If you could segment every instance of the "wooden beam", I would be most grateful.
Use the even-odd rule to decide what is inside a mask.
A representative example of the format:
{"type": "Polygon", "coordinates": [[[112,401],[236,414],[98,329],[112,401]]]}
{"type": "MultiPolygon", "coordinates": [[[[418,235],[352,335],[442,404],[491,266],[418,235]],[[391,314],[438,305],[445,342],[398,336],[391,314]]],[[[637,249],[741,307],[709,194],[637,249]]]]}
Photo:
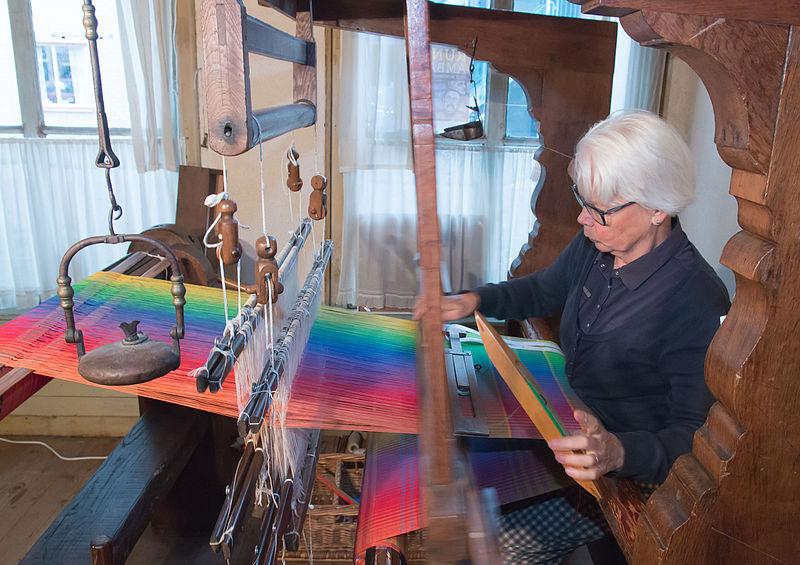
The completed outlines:
{"type": "Polygon", "coordinates": [[[296,13],[296,35],[309,46],[307,50],[309,58],[304,64],[293,64],[293,91],[294,101],[309,101],[315,108],[317,103],[317,80],[316,57],[316,46],[313,33],[313,15],[312,10],[310,6],[296,13]]]}
{"type": "Polygon", "coordinates": [[[28,69],[30,72],[17,72],[17,87],[20,106],[23,131],[25,137],[43,137],[44,120],[38,76],[36,56],[36,43],[34,33],[31,3],[27,0],[8,0],[8,6],[13,57],[16,69],[28,69]]]}
{"type": "Polygon", "coordinates": [[[0,386],[3,386],[4,390],[0,396],[0,421],[10,414],[18,407],[51,381],[50,377],[30,373],[29,369],[12,369],[8,367],[0,366],[0,386]],[[12,371],[20,371],[14,376],[9,378],[15,382],[11,383],[5,379],[12,371]],[[22,376],[24,377],[18,379],[19,373],[29,371],[22,376]]]}
{"type": "MultiPolygon", "coordinates": [[[[610,22],[545,16],[515,12],[464,7],[429,2],[430,16],[430,42],[452,45],[471,55],[470,45],[474,36],[479,38],[476,53],[477,60],[489,61],[502,72],[508,72],[505,68],[561,69],[582,72],[604,74],[613,70],[614,43],[608,41],[616,37],[616,25],[610,22]],[[521,49],[526,56],[520,56],[521,49]]],[[[367,5],[349,0],[333,0],[315,6],[314,23],[355,31],[368,32],[401,37],[403,33],[402,20],[402,6],[398,7],[394,0],[378,0],[367,5]]]]}
{"type": "Polygon", "coordinates": [[[197,73],[198,65],[197,53],[195,0],[178,0],[176,4],[176,21],[175,36],[177,56],[178,76],[178,98],[181,134],[185,141],[186,161],[187,165],[199,166],[201,162],[201,136],[197,73]]]}
{"type": "MultiPolygon", "coordinates": [[[[315,61],[310,60],[313,44],[304,39],[307,64],[302,72],[295,72],[295,91],[304,94],[292,104],[254,111],[252,107],[249,62],[249,52],[274,53],[273,49],[259,43],[259,37],[261,41],[286,35],[276,29],[248,16],[241,0],[201,0],[201,20],[202,24],[207,120],[210,148],[222,155],[240,155],[262,141],[268,140],[293,130],[312,125],[316,119],[315,97],[316,83],[315,61]]],[[[298,13],[298,29],[306,38],[311,38],[310,10],[298,13]]]]}
{"type": "MultiPolygon", "coordinates": [[[[245,45],[248,52],[265,56],[280,60],[292,62],[301,65],[313,65],[315,60],[314,45],[310,42],[289,34],[248,14],[246,21],[245,45]]],[[[298,19],[298,28],[301,25],[298,19]]],[[[308,14],[307,11],[300,14],[308,14]]]]}
{"type": "Polygon", "coordinates": [[[639,10],[650,10],[680,14],[706,16],[716,18],[742,20],[765,23],[793,25],[800,25],[800,6],[796,0],[775,0],[765,1],[743,0],[620,0],[568,0],[576,4],[581,4],[583,13],[620,17],[639,10]]]}
{"type": "Polygon", "coordinates": [[[106,555],[104,564],[123,564],[146,527],[156,505],[170,490],[203,436],[208,423],[208,415],[200,411],[166,404],[160,404],[149,408],[134,427],[83,488],[39,539],[21,562],[26,565],[36,565],[57,562],[62,565],[90,563],[90,544],[98,544],[91,554],[106,555]]]}
{"type": "Polygon", "coordinates": [[[257,0],[260,5],[273,8],[281,12],[290,17],[294,18],[298,9],[298,0],[257,0]]]}

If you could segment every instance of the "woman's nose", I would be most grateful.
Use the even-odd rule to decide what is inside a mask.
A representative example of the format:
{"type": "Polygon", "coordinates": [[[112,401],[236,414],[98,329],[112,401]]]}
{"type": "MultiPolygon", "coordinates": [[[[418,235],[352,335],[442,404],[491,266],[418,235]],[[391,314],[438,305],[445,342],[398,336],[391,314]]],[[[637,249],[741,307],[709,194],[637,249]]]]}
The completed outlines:
{"type": "Polygon", "coordinates": [[[580,212],[577,218],[578,224],[585,226],[590,226],[595,223],[591,215],[587,212],[586,208],[582,207],[580,212]]]}

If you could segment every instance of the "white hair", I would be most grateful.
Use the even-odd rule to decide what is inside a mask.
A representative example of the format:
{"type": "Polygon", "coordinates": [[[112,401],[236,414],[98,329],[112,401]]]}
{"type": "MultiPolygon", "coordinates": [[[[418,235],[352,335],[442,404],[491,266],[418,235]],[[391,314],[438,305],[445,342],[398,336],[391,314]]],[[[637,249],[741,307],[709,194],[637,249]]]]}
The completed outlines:
{"type": "Polygon", "coordinates": [[[615,113],[591,127],[577,144],[574,161],[570,164],[570,172],[580,192],[589,202],[608,204],[614,203],[635,202],[647,208],[662,211],[672,216],[678,215],[694,198],[695,186],[693,159],[689,148],[678,132],[661,118],[651,112],[623,110],[615,113]]]}

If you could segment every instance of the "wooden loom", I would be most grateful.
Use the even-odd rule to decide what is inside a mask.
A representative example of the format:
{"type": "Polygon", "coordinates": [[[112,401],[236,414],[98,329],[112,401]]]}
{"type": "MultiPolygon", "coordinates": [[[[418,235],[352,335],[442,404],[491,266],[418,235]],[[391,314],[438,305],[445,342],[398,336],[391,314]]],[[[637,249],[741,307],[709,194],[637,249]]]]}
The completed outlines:
{"type": "MultiPolygon", "coordinates": [[[[800,449],[787,439],[798,403],[797,375],[800,357],[782,343],[797,330],[798,315],[793,306],[798,296],[799,202],[790,192],[800,179],[800,126],[797,119],[800,100],[800,11],[794,1],[732,2],[717,0],[581,0],[586,12],[618,17],[627,33],[644,45],[662,48],[686,61],[700,76],[710,93],[716,116],[715,142],[723,159],[734,169],[730,191],[738,200],[741,231],[729,241],[721,260],[737,274],[737,296],[708,353],[706,371],[710,389],[717,400],[705,425],[697,432],[692,453],[677,460],[667,480],[644,505],[624,483],[607,482],[603,508],[629,561],[637,563],[735,562],[789,563],[798,552],[796,509],[799,496],[790,472],[800,449]]],[[[603,48],[580,49],[580,43],[598,37],[533,33],[534,19],[520,14],[494,13],[407,0],[406,32],[409,55],[415,165],[419,203],[435,192],[430,111],[430,74],[424,54],[430,41],[466,46],[477,28],[485,33],[496,24],[491,53],[479,51],[477,57],[514,76],[526,89],[547,145],[568,154],[587,124],[601,117],[607,107],[599,94],[610,85],[596,60],[603,48]],[[583,84],[575,74],[561,74],[550,62],[561,57],[584,67],[583,84]],[[578,106],[577,93],[557,88],[572,80],[586,96],[586,106],[578,106]],[[552,45],[562,37],[566,44],[554,54],[536,41],[552,45]],[[551,114],[547,109],[555,93],[564,95],[551,114]],[[587,112],[576,119],[568,112],[579,107],[587,112]],[[537,61],[538,53],[552,54],[553,59],[537,61]]],[[[548,175],[535,209],[540,227],[512,272],[517,276],[549,264],[572,236],[577,209],[569,198],[562,164],[542,156],[548,175]]],[[[400,35],[403,2],[387,0],[366,3],[342,0],[320,3],[314,19],[346,29],[400,35]]],[[[420,206],[419,227],[423,288],[431,317],[423,322],[424,351],[436,361],[439,357],[438,320],[438,250],[434,208],[420,206]]],[[[439,420],[423,448],[431,457],[448,452],[446,402],[433,394],[439,420]]],[[[447,456],[434,460],[429,480],[434,490],[454,468],[447,456]]],[[[431,528],[429,548],[448,539],[448,533],[431,528]]],[[[441,367],[434,362],[428,372],[428,380],[442,382],[441,367]]],[[[294,3],[261,1],[292,13],[294,3]]],[[[431,558],[445,563],[453,558],[433,551],[431,558]]]]}
{"type": "MultiPolygon", "coordinates": [[[[789,426],[799,401],[794,376],[800,367],[798,355],[782,345],[797,327],[798,253],[800,203],[789,193],[800,177],[798,108],[800,104],[800,44],[797,36],[800,17],[794,1],[726,2],[719,0],[592,0],[584,3],[584,10],[620,17],[627,32],[643,44],[664,48],[688,62],[702,78],[712,97],[717,121],[715,140],[724,160],[734,168],[730,191],[738,200],[741,231],[727,245],[721,260],[737,274],[737,294],[731,312],[712,344],[707,360],[707,381],[717,400],[704,427],[696,434],[693,452],[677,461],[666,482],[645,505],[622,484],[607,483],[604,510],[627,557],[633,563],[790,563],[798,549],[797,493],[789,471],[798,455],[789,426]]],[[[477,29],[497,35],[496,43],[480,42],[477,57],[514,76],[526,89],[547,145],[567,154],[588,125],[605,115],[610,84],[610,63],[600,55],[613,53],[613,33],[601,22],[581,22],[431,4],[418,0],[408,0],[407,30],[412,80],[412,115],[419,198],[435,209],[429,75],[424,55],[430,40],[466,47],[477,29]],[[524,62],[515,53],[526,52],[524,62]]],[[[425,293],[430,306],[423,337],[429,380],[441,384],[424,414],[438,418],[422,447],[432,457],[430,491],[446,491],[461,478],[454,462],[446,395],[442,390],[441,341],[438,336],[438,231],[420,205],[420,236],[425,293]]],[[[574,233],[575,206],[568,194],[563,159],[547,152],[541,157],[548,174],[536,204],[539,232],[512,272],[517,276],[548,264],[574,233]]],[[[327,1],[315,7],[315,21],[343,28],[402,35],[404,7],[401,0],[327,1]]],[[[466,513],[463,506],[454,508],[429,531],[429,551],[432,561],[452,562],[453,553],[436,550],[463,535],[466,513]]],[[[301,2],[261,0],[295,17],[301,2]]],[[[247,129],[247,116],[237,126],[247,129]]],[[[250,133],[243,146],[253,145],[250,133]]]]}

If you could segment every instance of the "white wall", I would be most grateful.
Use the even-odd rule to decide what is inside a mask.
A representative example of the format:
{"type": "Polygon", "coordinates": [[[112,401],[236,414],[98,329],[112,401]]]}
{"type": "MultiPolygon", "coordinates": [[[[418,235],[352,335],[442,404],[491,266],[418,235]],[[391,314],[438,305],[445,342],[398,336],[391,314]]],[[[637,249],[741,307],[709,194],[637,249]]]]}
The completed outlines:
{"type": "Polygon", "coordinates": [[[733,273],[718,262],[727,239],[740,230],[737,221],[737,206],[734,197],[728,193],[731,174],[731,168],[721,160],[714,142],[714,115],[709,95],[699,78],[685,62],[670,56],[668,63],[663,116],[684,135],[694,156],[697,187],[697,199],[680,216],[683,227],[691,240],[717,272],[732,295],[735,283],[733,273]]]}

